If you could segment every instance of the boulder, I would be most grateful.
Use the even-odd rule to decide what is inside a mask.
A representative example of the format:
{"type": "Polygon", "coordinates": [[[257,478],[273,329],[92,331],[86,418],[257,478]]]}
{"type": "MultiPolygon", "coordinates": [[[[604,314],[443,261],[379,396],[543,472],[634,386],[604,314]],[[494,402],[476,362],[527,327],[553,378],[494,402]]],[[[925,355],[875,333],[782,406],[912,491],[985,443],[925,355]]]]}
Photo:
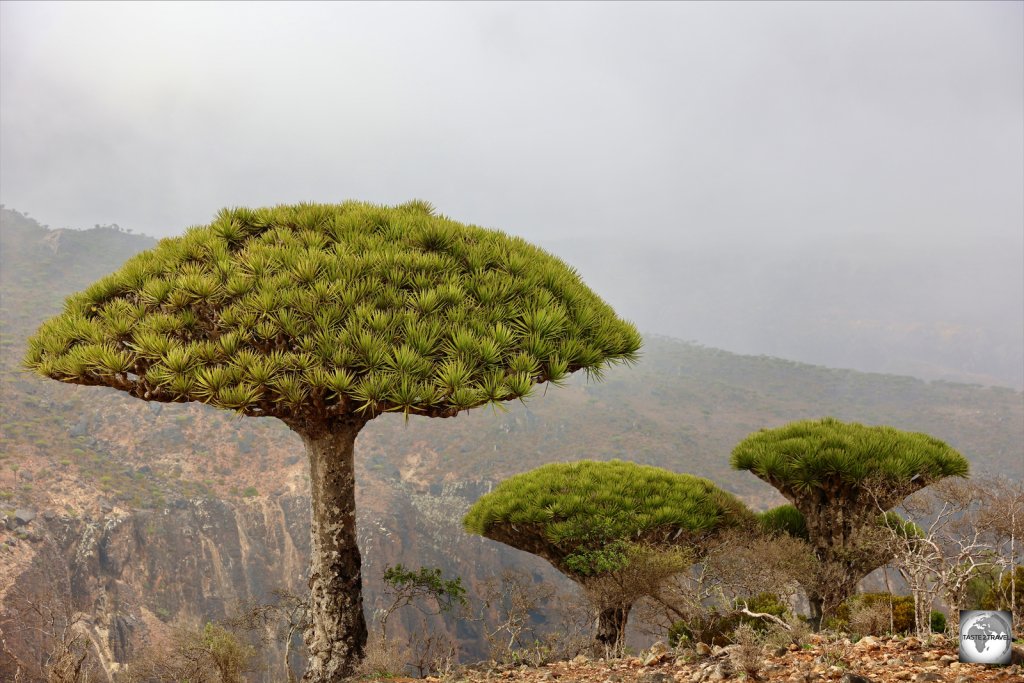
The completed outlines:
{"type": "Polygon", "coordinates": [[[881,645],[878,639],[872,636],[867,636],[862,638],[857,642],[855,647],[859,650],[867,651],[870,652],[880,650],[881,645]]]}
{"type": "Polygon", "coordinates": [[[852,672],[846,672],[840,680],[840,683],[874,683],[871,678],[852,672]]]}
{"type": "Polygon", "coordinates": [[[36,518],[37,514],[35,510],[27,508],[20,508],[15,511],[14,519],[18,525],[23,525],[31,523],[36,518]]]}
{"type": "Polygon", "coordinates": [[[87,436],[89,429],[89,421],[87,417],[81,417],[75,425],[73,425],[69,431],[69,436],[74,437],[87,436]]]}

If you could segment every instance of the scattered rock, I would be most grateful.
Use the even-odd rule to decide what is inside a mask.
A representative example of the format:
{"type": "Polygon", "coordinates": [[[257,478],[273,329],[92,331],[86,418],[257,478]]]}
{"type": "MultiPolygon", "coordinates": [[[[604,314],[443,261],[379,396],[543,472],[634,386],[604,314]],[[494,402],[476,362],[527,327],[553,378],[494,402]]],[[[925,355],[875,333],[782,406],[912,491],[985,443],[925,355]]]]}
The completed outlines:
{"type": "Polygon", "coordinates": [[[940,682],[945,679],[942,675],[935,672],[922,672],[915,675],[912,680],[916,683],[940,682]]]}
{"type": "Polygon", "coordinates": [[[84,436],[88,433],[89,427],[89,421],[87,417],[82,417],[69,431],[70,437],[77,437],[84,436]]]}
{"type": "Polygon", "coordinates": [[[698,642],[695,649],[697,655],[704,657],[712,655],[712,648],[707,644],[702,642],[698,642]]]}
{"type": "Polygon", "coordinates": [[[668,683],[674,679],[668,674],[660,671],[658,672],[646,672],[640,675],[637,680],[637,683],[668,683]]]}
{"type": "Polygon", "coordinates": [[[942,664],[948,666],[958,661],[958,659],[956,656],[948,655],[942,655],[938,661],[942,664]]]}
{"type": "Polygon", "coordinates": [[[858,641],[855,647],[859,650],[871,652],[872,651],[876,651],[880,649],[881,645],[878,639],[872,636],[866,636],[858,641]]]}
{"type": "Polygon", "coordinates": [[[651,666],[665,662],[673,657],[671,650],[661,641],[656,641],[642,657],[641,665],[645,667],[651,666]]]}
{"type": "Polygon", "coordinates": [[[671,655],[667,652],[660,652],[650,651],[642,658],[641,665],[647,667],[659,664],[669,659],[671,655]]]}
{"type": "Polygon", "coordinates": [[[865,676],[847,671],[840,680],[840,683],[875,683],[871,679],[865,676]]]}
{"type": "Polygon", "coordinates": [[[31,523],[36,518],[37,514],[35,510],[25,508],[16,510],[14,518],[18,525],[23,525],[31,523]]]}
{"type": "Polygon", "coordinates": [[[47,510],[42,513],[43,518],[48,521],[52,520],[56,517],[56,513],[52,510],[47,510]]]}
{"type": "Polygon", "coordinates": [[[726,660],[717,664],[706,680],[709,681],[720,681],[728,679],[732,673],[732,669],[726,660]]]}

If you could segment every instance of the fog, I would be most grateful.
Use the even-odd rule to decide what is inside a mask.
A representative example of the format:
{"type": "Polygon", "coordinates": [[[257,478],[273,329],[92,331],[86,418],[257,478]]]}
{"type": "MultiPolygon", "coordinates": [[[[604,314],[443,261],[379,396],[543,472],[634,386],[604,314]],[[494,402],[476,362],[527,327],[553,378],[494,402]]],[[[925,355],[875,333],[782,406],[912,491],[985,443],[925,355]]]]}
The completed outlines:
{"type": "Polygon", "coordinates": [[[506,230],[542,244],[578,267],[586,280],[642,329],[749,353],[764,353],[837,366],[1024,387],[1024,3],[371,3],[4,3],[0,15],[0,201],[56,228],[112,223],[160,237],[206,221],[222,206],[358,199],[389,203],[424,197],[452,218],[506,230]]]}

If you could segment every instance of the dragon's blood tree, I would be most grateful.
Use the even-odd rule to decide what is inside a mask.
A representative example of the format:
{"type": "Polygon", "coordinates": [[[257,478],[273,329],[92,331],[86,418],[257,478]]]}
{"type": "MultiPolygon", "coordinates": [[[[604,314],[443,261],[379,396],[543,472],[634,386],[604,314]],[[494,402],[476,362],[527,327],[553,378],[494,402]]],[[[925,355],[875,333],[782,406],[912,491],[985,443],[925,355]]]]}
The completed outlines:
{"type": "Polygon", "coordinates": [[[774,487],[793,505],[771,511],[761,519],[762,526],[790,531],[809,540],[821,565],[824,579],[812,583],[808,589],[812,624],[818,630],[822,619],[852,594],[858,581],[892,556],[883,544],[887,536],[876,532],[882,527],[901,523],[898,516],[880,514],[897,506],[911,494],[943,478],[968,475],[970,465],[962,455],[942,441],[925,434],[901,431],[890,427],[845,423],[831,417],[819,420],[794,422],[779,428],[761,430],[746,437],[732,452],[731,462],[735,469],[748,470],[774,487]]]}
{"type": "Polygon", "coordinates": [[[597,609],[596,650],[620,651],[627,619],[634,600],[657,589],[654,583],[686,570],[715,530],[754,523],[754,517],[743,503],[708,480],[655,467],[614,460],[607,462],[585,461],[551,464],[508,478],[474,504],[464,518],[464,527],[469,531],[541,557],[579,585],[597,609]],[[687,562],[680,563],[672,548],[689,550],[687,562]]]}
{"type": "Polygon", "coordinates": [[[310,659],[305,681],[338,681],[349,675],[363,654],[367,633],[362,607],[360,557],[357,546],[353,454],[356,435],[369,420],[385,412],[446,418],[483,404],[525,398],[538,383],[560,380],[579,369],[597,375],[611,363],[633,361],[642,341],[632,324],[622,321],[565,263],[519,238],[437,216],[427,202],[413,201],[393,208],[356,202],[222,210],[211,224],[194,228],[130,259],[121,269],[68,299],[62,314],[46,322],[29,342],[25,365],[41,375],[69,383],[114,387],[146,401],[199,401],[247,416],[279,418],[302,438],[309,456],[312,491],[311,625],[305,635],[310,659]]]}

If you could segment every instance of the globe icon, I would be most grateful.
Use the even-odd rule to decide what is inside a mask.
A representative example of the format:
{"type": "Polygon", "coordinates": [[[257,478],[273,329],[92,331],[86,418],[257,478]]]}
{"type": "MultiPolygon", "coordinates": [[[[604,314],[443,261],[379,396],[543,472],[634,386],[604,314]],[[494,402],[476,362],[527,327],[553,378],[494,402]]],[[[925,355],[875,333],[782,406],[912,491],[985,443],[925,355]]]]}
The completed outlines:
{"type": "Polygon", "coordinates": [[[993,611],[963,611],[961,615],[960,638],[960,658],[962,662],[992,664],[1004,664],[1009,662],[1012,639],[1010,619],[1008,613],[993,611]]]}

